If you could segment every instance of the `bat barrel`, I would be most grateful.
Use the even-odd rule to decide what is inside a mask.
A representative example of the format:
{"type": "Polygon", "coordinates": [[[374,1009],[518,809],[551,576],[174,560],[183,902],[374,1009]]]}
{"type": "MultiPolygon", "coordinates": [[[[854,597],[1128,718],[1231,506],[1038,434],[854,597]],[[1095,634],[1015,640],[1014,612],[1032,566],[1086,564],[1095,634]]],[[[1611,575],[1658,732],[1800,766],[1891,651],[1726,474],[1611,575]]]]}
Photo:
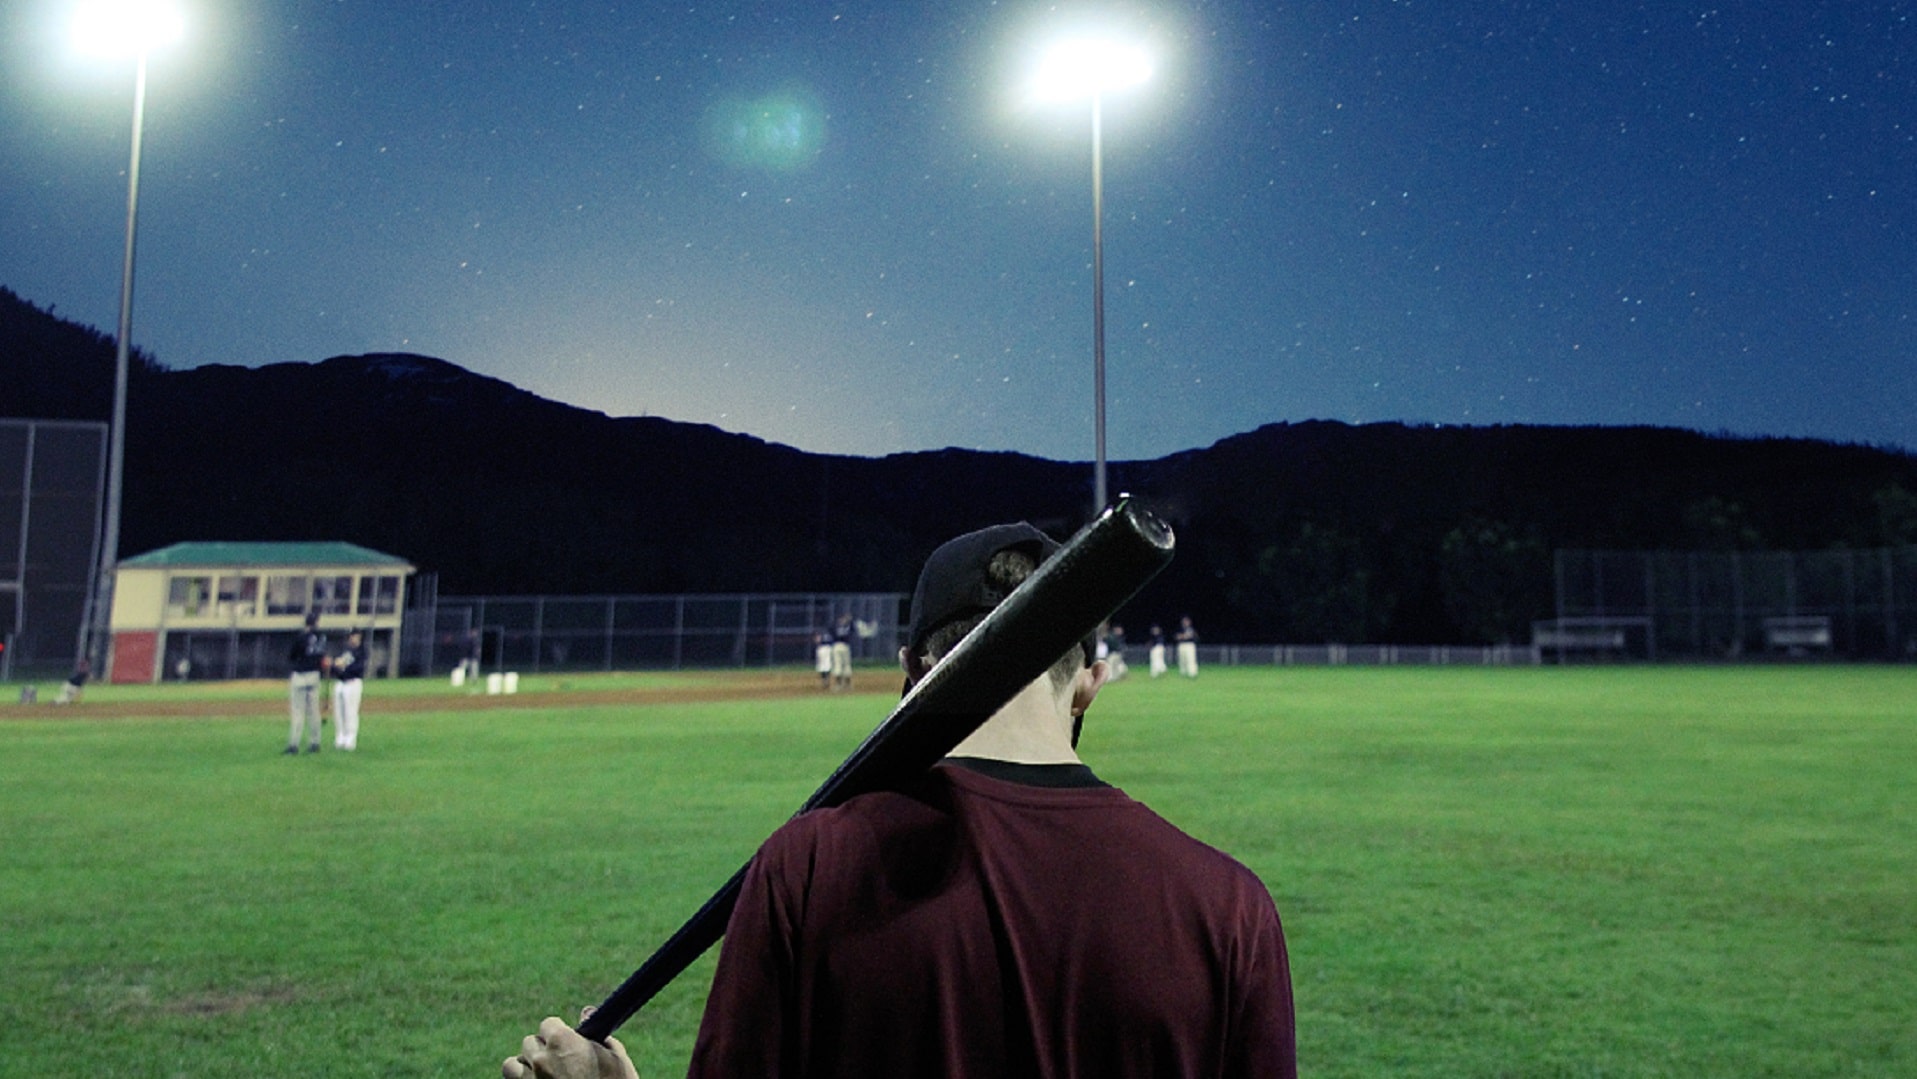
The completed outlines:
{"type": "MultiPolygon", "coordinates": [[[[891,713],[801,807],[799,812],[841,804],[858,795],[888,788],[929,768],[1061,657],[1093,633],[1171,561],[1175,539],[1168,524],[1126,497],[1120,499],[1052,555],[911,689],[891,713]]],[[[722,937],[747,870],[742,867],[714,896],[577,1027],[581,1034],[602,1042],[722,937]]]]}

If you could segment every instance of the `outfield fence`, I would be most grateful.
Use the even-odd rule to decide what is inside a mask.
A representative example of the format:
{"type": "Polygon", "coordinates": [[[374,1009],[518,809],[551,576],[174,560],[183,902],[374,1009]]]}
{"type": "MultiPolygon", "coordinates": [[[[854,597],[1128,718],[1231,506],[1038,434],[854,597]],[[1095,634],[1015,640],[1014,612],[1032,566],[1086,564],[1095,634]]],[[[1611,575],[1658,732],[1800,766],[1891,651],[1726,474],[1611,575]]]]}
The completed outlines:
{"type": "MultiPolygon", "coordinates": [[[[1564,662],[1818,659],[1917,661],[1917,545],[1892,548],[1807,552],[1562,550],[1555,554],[1556,617],[1535,623],[1529,644],[1473,645],[1301,644],[1200,644],[1200,666],[1513,666],[1564,662]]],[[[851,641],[855,663],[893,663],[909,599],[902,593],[808,593],[441,597],[425,573],[416,579],[404,634],[402,673],[433,676],[460,666],[476,645],[482,670],[553,671],[662,670],[810,665],[817,635],[848,616],[858,628],[851,641]]],[[[1135,673],[1145,668],[1146,648],[1133,643],[1125,655],[1135,673]]]]}
{"type": "MultiPolygon", "coordinates": [[[[1532,665],[1540,662],[1540,649],[1527,645],[1466,646],[1462,645],[1363,645],[1325,644],[1321,645],[1200,645],[1198,649],[1200,666],[1368,666],[1447,666],[1452,665],[1495,666],[1532,665]]],[[[1135,649],[1127,649],[1127,662],[1136,667],[1135,649]]]]}
{"type": "MultiPolygon", "coordinates": [[[[436,675],[462,665],[477,640],[481,670],[519,672],[653,670],[811,665],[816,635],[848,616],[856,629],[851,642],[854,662],[893,664],[902,638],[909,596],[898,593],[780,593],[568,596],[447,596],[409,615],[407,653],[401,665],[409,674],[436,675]]],[[[1530,645],[1280,645],[1200,644],[1201,667],[1316,666],[1532,665],[1540,662],[1540,650],[1530,645]]],[[[1147,648],[1133,644],[1125,652],[1134,673],[1145,671],[1147,648]]]]}
{"type": "Polygon", "coordinates": [[[1557,620],[1539,625],[1540,643],[1563,654],[1611,651],[1625,658],[1682,659],[1838,658],[1909,661],[1917,658],[1917,544],[1898,547],[1800,552],[1560,550],[1554,564],[1557,620]]]}
{"type": "Polygon", "coordinates": [[[429,675],[450,671],[468,657],[476,644],[481,670],[551,671],[665,670],[812,664],[817,635],[849,617],[854,662],[894,660],[907,596],[896,593],[777,593],[773,594],[724,594],[436,597],[432,604],[409,614],[408,651],[402,666],[412,673],[429,675]]]}
{"type": "MultiPolygon", "coordinates": [[[[1336,644],[1300,645],[1238,644],[1202,644],[1197,647],[1199,670],[1214,667],[1256,667],[1279,666],[1318,667],[1466,666],[1529,666],[1543,662],[1539,648],[1525,645],[1466,646],[1462,645],[1358,645],[1336,644]]],[[[1147,647],[1127,646],[1124,657],[1130,676],[1149,673],[1147,647]]],[[[1178,675],[1175,660],[1167,648],[1168,677],[1178,675]]]]}

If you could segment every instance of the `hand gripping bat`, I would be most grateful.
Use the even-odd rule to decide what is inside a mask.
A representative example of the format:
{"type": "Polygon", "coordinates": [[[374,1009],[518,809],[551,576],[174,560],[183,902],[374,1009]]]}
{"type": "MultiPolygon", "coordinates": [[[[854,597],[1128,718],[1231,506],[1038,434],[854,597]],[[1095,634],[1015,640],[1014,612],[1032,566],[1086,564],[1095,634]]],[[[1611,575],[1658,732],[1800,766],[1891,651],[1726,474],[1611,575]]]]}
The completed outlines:
{"type": "MultiPolygon", "coordinates": [[[[860,794],[891,788],[929,768],[1067,652],[1092,634],[1171,560],[1174,541],[1169,525],[1123,496],[1049,558],[927,673],[802,806],[798,813],[839,805],[860,794]]],[[[578,1026],[579,1033],[601,1043],[723,936],[749,862],[578,1026]]]]}

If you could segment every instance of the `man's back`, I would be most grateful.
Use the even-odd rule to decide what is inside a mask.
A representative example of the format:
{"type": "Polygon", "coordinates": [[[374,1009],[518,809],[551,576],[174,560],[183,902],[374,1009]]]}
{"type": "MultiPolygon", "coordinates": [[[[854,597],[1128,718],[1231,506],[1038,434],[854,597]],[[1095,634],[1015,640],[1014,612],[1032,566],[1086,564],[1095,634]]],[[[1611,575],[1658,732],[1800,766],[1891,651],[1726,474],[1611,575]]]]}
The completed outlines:
{"type": "Polygon", "coordinates": [[[1147,808],[1075,766],[1036,767],[980,764],[981,770],[945,765],[909,794],[874,795],[793,821],[768,840],[754,864],[727,936],[693,1063],[693,1075],[1002,1077],[1281,1076],[1293,1075],[1292,1006],[1286,955],[1276,910],[1259,879],[1235,861],[1179,832],[1147,808]]]}

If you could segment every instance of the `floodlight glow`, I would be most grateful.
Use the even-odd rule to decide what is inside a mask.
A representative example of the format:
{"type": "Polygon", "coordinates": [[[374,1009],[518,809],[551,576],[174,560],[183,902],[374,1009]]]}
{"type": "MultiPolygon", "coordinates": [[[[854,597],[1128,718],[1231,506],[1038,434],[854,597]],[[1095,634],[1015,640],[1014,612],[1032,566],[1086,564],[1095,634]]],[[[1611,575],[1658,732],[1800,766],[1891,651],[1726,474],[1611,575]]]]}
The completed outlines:
{"type": "Polygon", "coordinates": [[[122,58],[135,57],[178,41],[184,35],[185,19],[179,8],[168,0],[87,0],[76,7],[72,25],[73,41],[82,52],[101,58],[122,58]]]}
{"type": "Polygon", "coordinates": [[[1107,38],[1085,38],[1067,41],[1053,47],[1043,57],[1031,87],[1032,95],[1040,101],[1070,101],[1096,97],[1142,84],[1152,75],[1152,60],[1143,48],[1107,38]]]}

